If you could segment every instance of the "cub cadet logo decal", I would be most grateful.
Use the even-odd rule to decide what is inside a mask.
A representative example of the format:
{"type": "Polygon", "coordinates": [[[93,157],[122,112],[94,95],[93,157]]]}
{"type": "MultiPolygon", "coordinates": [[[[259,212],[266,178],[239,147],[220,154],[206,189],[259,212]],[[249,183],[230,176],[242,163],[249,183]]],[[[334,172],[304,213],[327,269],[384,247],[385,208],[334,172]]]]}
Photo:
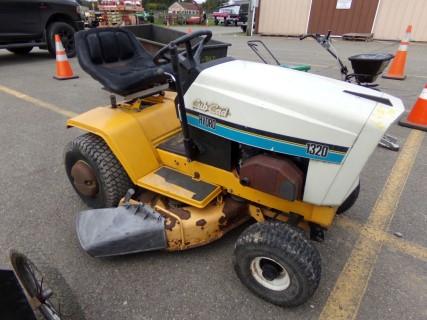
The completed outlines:
{"type": "Polygon", "coordinates": [[[328,155],[329,151],[329,147],[325,145],[313,143],[307,143],[306,146],[306,153],[310,155],[318,156],[322,158],[326,158],[328,155]]]}
{"type": "Polygon", "coordinates": [[[193,101],[192,108],[196,110],[202,111],[217,116],[225,118],[229,116],[230,114],[229,108],[225,107],[222,107],[215,103],[212,103],[204,102],[200,99],[197,99],[193,101]]]}
{"type": "Polygon", "coordinates": [[[217,128],[216,127],[216,120],[212,118],[203,115],[199,115],[199,124],[206,127],[213,129],[217,128]]]}

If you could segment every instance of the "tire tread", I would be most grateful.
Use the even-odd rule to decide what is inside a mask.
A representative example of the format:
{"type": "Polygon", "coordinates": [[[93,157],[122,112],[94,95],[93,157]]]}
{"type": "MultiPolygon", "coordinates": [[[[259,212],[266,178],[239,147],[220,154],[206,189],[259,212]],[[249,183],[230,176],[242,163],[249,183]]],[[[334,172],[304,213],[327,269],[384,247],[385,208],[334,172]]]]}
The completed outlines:
{"type": "Polygon", "coordinates": [[[103,139],[96,135],[91,133],[87,133],[78,137],[71,142],[70,150],[79,150],[85,158],[89,159],[96,165],[99,173],[98,179],[100,179],[105,195],[105,207],[111,207],[116,206],[127,191],[133,184],[122,166],[103,139]]]}
{"type": "Polygon", "coordinates": [[[263,223],[256,223],[247,228],[238,239],[235,246],[235,251],[234,260],[235,269],[239,277],[246,286],[247,279],[243,278],[236,260],[242,251],[249,250],[259,247],[275,249],[287,256],[295,262],[299,270],[307,281],[307,287],[304,296],[297,297],[295,301],[281,301],[260,295],[260,293],[255,291],[248,286],[251,290],[262,298],[278,305],[290,307],[300,305],[313,295],[319,284],[321,276],[321,260],[319,252],[309,240],[297,228],[282,222],[274,221],[268,221],[263,223]]]}

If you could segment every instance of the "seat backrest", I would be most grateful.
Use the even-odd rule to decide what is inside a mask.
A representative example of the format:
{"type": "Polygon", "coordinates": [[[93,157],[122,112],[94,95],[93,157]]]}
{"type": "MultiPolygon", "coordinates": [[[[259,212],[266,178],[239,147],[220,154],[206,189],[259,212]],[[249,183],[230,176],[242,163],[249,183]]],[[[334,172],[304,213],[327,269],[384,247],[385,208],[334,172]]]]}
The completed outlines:
{"type": "Polygon", "coordinates": [[[134,34],[127,30],[119,28],[99,28],[90,30],[80,31],[75,34],[76,46],[77,54],[81,65],[85,69],[91,65],[95,65],[106,64],[130,60],[135,58],[144,59],[150,62],[152,61],[152,56],[146,52],[136,38],[134,34]]]}

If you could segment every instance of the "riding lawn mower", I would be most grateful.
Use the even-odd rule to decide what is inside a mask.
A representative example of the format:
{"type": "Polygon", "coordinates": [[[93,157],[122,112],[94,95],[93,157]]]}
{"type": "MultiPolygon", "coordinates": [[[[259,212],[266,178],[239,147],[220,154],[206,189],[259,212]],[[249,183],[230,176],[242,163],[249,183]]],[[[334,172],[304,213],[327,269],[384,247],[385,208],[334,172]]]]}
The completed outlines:
{"type": "Polygon", "coordinates": [[[103,257],[155,250],[184,250],[208,244],[249,220],[255,222],[246,228],[236,242],[233,262],[238,278],[254,293],[272,303],[288,307],[302,304],[312,296],[319,284],[321,273],[321,258],[311,239],[321,241],[337,214],[349,209],[358,198],[360,173],[384,133],[405,109],[400,99],[372,89],[308,73],[228,57],[202,63],[200,59],[204,46],[212,37],[211,31],[203,30],[187,34],[173,41],[152,56],[145,51],[131,32],[118,28],[103,28],[79,32],[75,35],[78,58],[83,69],[102,84],[111,95],[111,106],[95,108],[68,120],[67,125],[87,132],[68,144],[65,153],[66,172],[76,192],[91,209],[79,213],[76,220],[77,236],[82,247],[90,256],[103,257]]]}

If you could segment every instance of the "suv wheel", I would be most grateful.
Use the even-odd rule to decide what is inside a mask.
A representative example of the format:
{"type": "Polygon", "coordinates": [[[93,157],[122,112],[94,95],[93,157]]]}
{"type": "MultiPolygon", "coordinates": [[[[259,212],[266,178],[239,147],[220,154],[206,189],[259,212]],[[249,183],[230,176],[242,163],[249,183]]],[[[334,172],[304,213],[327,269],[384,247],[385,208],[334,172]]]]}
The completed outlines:
{"type": "Polygon", "coordinates": [[[49,53],[54,57],[55,55],[55,34],[58,34],[61,38],[61,40],[68,57],[70,58],[76,55],[75,43],[74,38],[75,29],[69,24],[65,22],[53,22],[48,26],[47,33],[48,39],[47,41],[49,53]]]}
{"type": "Polygon", "coordinates": [[[34,48],[32,47],[20,47],[18,48],[8,48],[7,50],[15,54],[24,55],[22,54],[27,54],[34,48]]]}

